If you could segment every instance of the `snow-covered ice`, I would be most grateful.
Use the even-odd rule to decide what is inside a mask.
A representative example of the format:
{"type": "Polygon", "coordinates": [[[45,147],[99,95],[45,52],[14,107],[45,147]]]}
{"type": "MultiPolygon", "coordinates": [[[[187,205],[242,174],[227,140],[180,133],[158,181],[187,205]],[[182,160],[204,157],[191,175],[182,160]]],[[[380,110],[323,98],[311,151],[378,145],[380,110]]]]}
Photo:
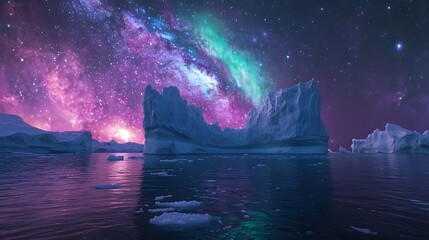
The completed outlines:
{"type": "Polygon", "coordinates": [[[117,161],[124,160],[124,156],[109,155],[107,159],[107,160],[112,161],[117,161]]]}
{"type": "Polygon", "coordinates": [[[155,216],[154,218],[150,219],[150,223],[167,230],[182,230],[202,227],[210,223],[212,218],[209,214],[200,214],[188,213],[170,212],[168,213],[164,213],[159,216],[155,216]]]}
{"type": "Polygon", "coordinates": [[[350,228],[358,232],[369,235],[377,235],[378,233],[374,231],[372,231],[369,229],[356,227],[354,226],[350,226],[350,228]]]}
{"type": "Polygon", "coordinates": [[[201,202],[196,201],[192,200],[194,201],[184,201],[166,202],[155,202],[155,205],[161,207],[167,207],[174,208],[178,210],[189,210],[197,208],[201,206],[201,202]]]}
{"type": "Polygon", "coordinates": [[[414,153],[429,153],[429,135],[427,131],[422,134],[415,131],[411,131],[394,124],[388,123],[385,127],[384,132],[377,129],[365,139],[353,139],[351,147],[353,152],[362,153],[395,153],[399,152],[414,153]]]}
{"type": "Polygon", "coordinates": [[[260,108],[249,110],[247,125],[241,129],[220,128],[217,123],[208,125],[204,120],[201,109],[187,103],[180,95],[179,90],[175,87],[164,88],[161,94],[148,85],[145,91],[143,104],[144,108],[144,115],[145,143],[144,150],[145,154],[176,154],[199,153],[326,153],[328,136],[320,117],[320,98],[315,80],[305,83],[301,83],[290,88],[277,91],[269,94],[260,108]]]}

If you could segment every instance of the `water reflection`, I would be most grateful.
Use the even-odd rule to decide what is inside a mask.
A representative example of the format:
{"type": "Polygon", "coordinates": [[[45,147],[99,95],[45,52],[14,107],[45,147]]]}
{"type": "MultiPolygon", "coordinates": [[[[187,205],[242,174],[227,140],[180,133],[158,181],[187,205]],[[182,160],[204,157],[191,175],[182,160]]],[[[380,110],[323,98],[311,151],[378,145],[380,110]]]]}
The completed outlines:
{"type": "Polygon", "coordinates": [[[1,155],[0,178],[0,239],[10,237],[17,238],[48,239],[69,238],[73,236],[99,236],[101,231],[109,232],[113,230],[103,230],[116,226],[131,226],[132,222],[128,215],[133,211],[137,201],[139,179],[141,171],[141,162],[110,162],[106,161],[107,155],[103,154],[84,155],[66,154],[40,155],[24,154],[17,154],[13,155],[1,155]],[[121,184],[123,188],[105,191],[93,189],[92,184],[109,183],[121,184]]]}
{"type": "Polygon", "coordinates": [[[0,239],[15,238],[38,239],[124,239],[187,239],[371,239],[375,237],[353,230],[360,228],[378,232],[377,239],[427,239],[429,226],[429,160],[427,155],[335,154],[323,156],[237,155],[182,156],[145,156],[141,158],[130,158],[133,154],[124,154],[125,161],[107,161],[108,154],[98,153],[87,155],[63,154],[44,155],[28,154],[0,154],[0,239]],[[203,228],[175,232],[163,230],[149,223],[149,219],[162,213],[150,213],[149,209],[157,208],[155,198],[162,195],[172,195],[172,197],[161,201],[198,201],[202,203],[201,207],[183,212],[207,213],[214,217],[211,224],[203,228]],[[113,189],[94,189],[94,184],[116,184],[122,187],[113,189]]]}
{"type": "MultiPolygon", "coordinates": [[[[308,223],[308,217],[324,219],[329,212],[329,202],[331,198],[330,175],[329,163],[326,156],[310,156],[303,158],[280,156],[270,156],[261,158],[261,156],[228,155],[224,156],[208,155],[210,156],[178,156],[162,157],[152,156],[144,160],[144,169],[140,205],[154,208],[154,197],[161,195],[173,195],[171,201],[190,200],[202,201],[203,205],[197,212],[209,213],[216,218],[215,223],[209,227],[211,234],[217,233],[219,239],[265,239],[269,236],[282,236],[287,231],[304,233],[316,227],[308,223]],[[165,171],[175,175],[170,177],[161,177],[152,174],[158,171],[165,171]],[[287,230],[283,227],[290,224],[287,230]]],[[[169,238],[191,237],[182,233],[167,233],[147,224],[147,220],[154,215],[149,215],[142,221],[138,222],[142,228],[147,228],[153,238],[171,237],[169,238]]]]}

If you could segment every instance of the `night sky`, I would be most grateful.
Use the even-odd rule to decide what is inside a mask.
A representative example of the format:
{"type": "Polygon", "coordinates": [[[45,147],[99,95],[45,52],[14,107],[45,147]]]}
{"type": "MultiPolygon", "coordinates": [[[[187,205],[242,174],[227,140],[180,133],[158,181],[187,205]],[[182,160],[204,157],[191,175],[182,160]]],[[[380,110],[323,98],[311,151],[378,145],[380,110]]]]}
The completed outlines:
{"type": "Polygon", "coordinates": [[[322,117],[330,136],[329,148],[336,149],[341,145],[350,146],[352,138],[362,138],[376,128],[383,128],[387,122],[396,123],[408,129],[422,131],[429,128],[429,1],[422,0],[394,1],[250,1],[146,1],[73,0],[67,1],[5,1],[0,2],[0,111],[20,115],[26,122],[43,129],[55,131],[74,130],[90,130],[95,138],[105,141],[111,140],[143,142],[142,115],[142,94],[148,83],[158,89],[175,84],[189,102],[201,107],[208,122],[218,121],[221,126],[240,127],[245,123],[247,111],[253,106],[259,106],[268,92],[313,79],[318,80],[322,103],[322,117]]]}

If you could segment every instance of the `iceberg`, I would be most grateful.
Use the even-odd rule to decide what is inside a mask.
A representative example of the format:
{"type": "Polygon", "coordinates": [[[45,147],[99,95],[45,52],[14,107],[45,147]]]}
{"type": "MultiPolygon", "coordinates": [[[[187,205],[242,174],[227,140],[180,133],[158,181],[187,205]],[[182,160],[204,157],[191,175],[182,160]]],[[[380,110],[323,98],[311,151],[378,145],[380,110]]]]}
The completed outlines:
{"type": "Polygon", "coordinates": [[[92,148],[92,140],[91,133],[87,131],[50,132],[39,129],[32,126],[23,121],[21,117],[15,115],[0,113],[0,152],[49,152],[54,153],[77,152],[91,152],[92,148]]]}
{"type": "Polygon", "coordinates": [[[222,130],[217,123],[207,124],[204,120],[201,109],[189,104],[181,97],[177,87],[166,87],[161,93],[153,89],[150,85],[146,87],[143,100],[144,114],[143,126],[145,131],[145,137],[144,154],[170,154],[225,153],[288,153],[292,154],[307,153],[327,153],[328,134],[320,118],[320,98],[315,80],[305,83],[301,83],[287,89],[283,89],[271,93],[266,97],[262,106],[257,109],[250,109],[246,126],[240,129],[226,128],[222,130]]]}
{"type": "Polygon", "coordinates": [[[418,132],[408,130],[399,126],[395,124],[387,123],[383,132],[377,129],[371,134],[368,135],[366,139],[353,139],[351,147],[353,153],[423,153],[429,153],[429,133],[427,130],[422,134],[418,132]]]}
{"type": "Polygon", "coordinates": [[[113,140],[109,142],[100,142],[94,139],[92,143],[92,151],[95,152],[123,152],[121,153],[128,152],[143,152],[143,144],[141,144],[130,142],[125,143],[121,144],[113,140]]]}

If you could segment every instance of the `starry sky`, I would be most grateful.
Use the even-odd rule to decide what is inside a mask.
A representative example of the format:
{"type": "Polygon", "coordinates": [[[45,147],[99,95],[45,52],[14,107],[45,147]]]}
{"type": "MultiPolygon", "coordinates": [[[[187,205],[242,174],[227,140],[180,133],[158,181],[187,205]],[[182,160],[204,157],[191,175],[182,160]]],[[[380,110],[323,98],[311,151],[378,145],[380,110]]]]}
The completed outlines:
{"type": "Polygon", "coordinates": [[[340,0],[320,1],[301,0],[287,1],[218,0],[212,1],[132,0],[124,1],[102,0],[81,0],[9,1],[0,1],[0,111],[19,115],[27,122],[42,129],[54,131],[77,130],[90,130],[95,138],[104,141],[108,140],[143,142],[142,115],[142,93],[148,84],[160,89],[174,84],[189,102],[202,108],[206,120],[211,123],[217,121],[223,127],[242,127],[246,121],[246,113],[251,107],[260,105],[268,92],[313,79],[318,81],[322,104],[322,117],[330,136],[329,148],[336,149],[341,145],[350,146],[352,138],[362,138],[376,128],[383,128],[387,122],[396,123],[406,128],[421,131],[429,128],[429,2],[424,0],[384,1],[344,1],[340,0]]]}

